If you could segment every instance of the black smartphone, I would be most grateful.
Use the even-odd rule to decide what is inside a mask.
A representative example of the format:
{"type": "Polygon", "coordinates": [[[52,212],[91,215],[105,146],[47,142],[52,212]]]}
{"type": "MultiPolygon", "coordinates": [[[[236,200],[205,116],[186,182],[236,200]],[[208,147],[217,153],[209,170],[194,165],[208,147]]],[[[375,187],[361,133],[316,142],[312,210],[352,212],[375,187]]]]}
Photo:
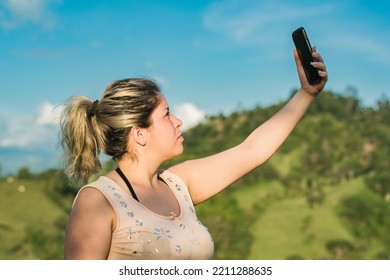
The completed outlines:
{"type": "Polygon", "coordinates": [[[317,69],[311,65],[311,62],[314,62],[315,60],[312,55],[312,48],[309,39],[305,30],[303,27],[301,27],[293,31],[292,35],[293,41],[298,52],[300,58],[309,83],[313,85],[319,82],[321,78],[318,73],[318,69],[317,69]]]}

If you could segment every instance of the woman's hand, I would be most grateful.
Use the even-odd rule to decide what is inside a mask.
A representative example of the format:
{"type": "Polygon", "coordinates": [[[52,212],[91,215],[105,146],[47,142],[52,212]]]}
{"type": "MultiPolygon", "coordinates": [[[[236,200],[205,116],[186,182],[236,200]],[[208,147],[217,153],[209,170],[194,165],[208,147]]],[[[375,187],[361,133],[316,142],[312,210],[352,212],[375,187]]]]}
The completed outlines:
{"type": "Polygon", "coordinates": [[[318,53],[316,51],[316,47],[313,47],[313,56],[317,61],[312,63],[313,67],[317,68],[318,70],[319,75],[321,78],[320,82],[317,83],[313,85],[309,84],[309,83],[306,76],[300,59],[298,53],[296,49],[294,49],[294,57],[296,62],[297,70],[301,86],[301,90],[305,92],[314,97],[318,95],[323,89],[328,79],[328,75],[322,56],[318,53]]]}

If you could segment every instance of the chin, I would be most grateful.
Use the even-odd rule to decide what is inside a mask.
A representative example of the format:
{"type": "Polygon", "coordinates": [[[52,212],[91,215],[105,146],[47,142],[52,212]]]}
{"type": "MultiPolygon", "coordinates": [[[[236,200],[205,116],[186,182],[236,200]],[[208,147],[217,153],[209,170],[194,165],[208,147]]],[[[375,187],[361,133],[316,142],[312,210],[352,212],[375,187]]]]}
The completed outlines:
{"type": "Polygon", "coordinates": [[[183,146],[182,148],[181,146],[180,152],[179,150],[176,156],[179,156],[183,154],[184,150],[183,146]]]}
{"type": "Polygon", "coordinates": [[[182,155],[184,151],[184,148],[181,144],[181,147],[175,150],[175,152],[173,156],[174,157],[176,157],[182,155]]]}

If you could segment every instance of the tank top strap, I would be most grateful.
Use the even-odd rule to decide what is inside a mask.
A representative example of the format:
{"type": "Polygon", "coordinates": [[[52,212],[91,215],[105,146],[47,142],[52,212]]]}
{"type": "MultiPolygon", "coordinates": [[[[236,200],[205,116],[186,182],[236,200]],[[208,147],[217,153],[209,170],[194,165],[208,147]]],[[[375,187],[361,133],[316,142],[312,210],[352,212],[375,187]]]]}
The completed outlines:
{"type": "Polygon", "coordinates": [[[131,184],[127,178],[118,166],[116,169],[116,171],[124,181],[126,184],[134,199],[138,201],[139,203],[139,200],[131,184]]]}

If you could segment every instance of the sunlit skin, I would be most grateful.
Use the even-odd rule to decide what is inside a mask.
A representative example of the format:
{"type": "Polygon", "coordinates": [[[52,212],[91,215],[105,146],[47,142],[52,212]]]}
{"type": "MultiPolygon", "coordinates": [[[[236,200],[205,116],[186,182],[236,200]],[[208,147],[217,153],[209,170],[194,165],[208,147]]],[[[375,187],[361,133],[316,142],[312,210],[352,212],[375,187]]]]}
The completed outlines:
{"type": "Polygon", "coordinates": [[[157,151],[153,153],[156,157],[156,164],[160,165],[164,161],[171,158],[181,154],[183,151],[183,146],[182,144],[184,139],[180,130],[182,126],[182,121],[175,116],[169,111],[169,107],[165,97],[161,94],[161,102],[152,115],[152,123],[151,128],[147,129],[148,145],[148,149],[157,151]],[[160,164],[158,161],[157,156],[160,160],[160,164]]]}
{"type": "MultiPolygon", "coordinates": [[[[269,159],[286,139],[306,111],[313,100],[322,90],[327,82],[328,76],[324,62],[320,54],[315,52],[315,47],[313,57],[319,60],[312,65],[317,68],[322,79],[318,84],[310,85],[307,80],[298,55],[295,49],[294,54],[300,85],[300,89],[286,104],[281,110],[257,128],[241,143],[225,151],[207,157],[185,161],[167,169],[173,173],[179,176],[188,187],[191,197],[195,205],[203,202],[221,191],[243,176],[269,159]]],[[[180,129],[183,123],[169,112],[169,108],[165,97],[161,94],[161,102],[151,115],[152,125],[148,128],[132,127],[128,141],[129,152],[133,151],[137,157],[137,161],[126,155],[118,161],[118,165],[131,183],[142,205],[155,213],[166,216],[180,214],[180,207],[174,195],[158,177],[160,165],[166,160],[181,154],[183,150],[183,137],[180,129]]],[[[98,190],[91,188],[86,188],[81,191],[71,214],[65,240],[65,259],[106,259],[109,253],[111,241],[111,235],[116,226],[116,217],[113,209],[107,200],[98,190]]],[[[114,170],[106,175],[130,195],[127,186],[114,170]]]]}

